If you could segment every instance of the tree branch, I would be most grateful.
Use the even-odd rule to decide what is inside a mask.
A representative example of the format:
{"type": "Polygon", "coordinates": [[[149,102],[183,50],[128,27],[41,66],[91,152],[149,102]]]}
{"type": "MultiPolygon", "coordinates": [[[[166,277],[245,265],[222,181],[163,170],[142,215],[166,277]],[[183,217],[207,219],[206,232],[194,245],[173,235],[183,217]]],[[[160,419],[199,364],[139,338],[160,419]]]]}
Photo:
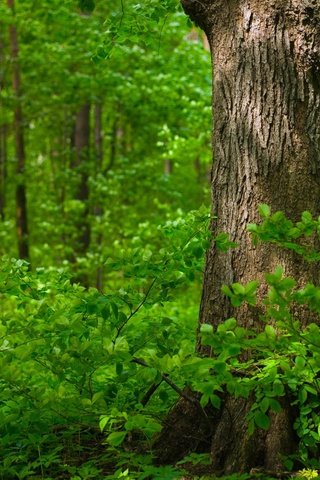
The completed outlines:
{"type": "MultiPolygon", "coordinates": [[[[160,372],[161,377],[163,381],[169,385],[179,396],[185,399],[189,402],[193,404],[200,405],[198,400],[195,398],[190,396],[181,389],[170,379],[168,375],[160,372]]],[[[139,358],[134,357],[131,361],[136,364],[149,368],[151,367],[143,360],[139,358]]]]}

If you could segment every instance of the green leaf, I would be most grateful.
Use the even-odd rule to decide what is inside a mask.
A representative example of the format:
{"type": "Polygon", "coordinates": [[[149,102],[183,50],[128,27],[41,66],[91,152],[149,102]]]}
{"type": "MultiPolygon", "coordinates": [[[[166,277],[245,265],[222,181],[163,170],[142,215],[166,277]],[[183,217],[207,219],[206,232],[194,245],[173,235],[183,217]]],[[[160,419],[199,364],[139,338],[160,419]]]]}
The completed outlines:
{"type": "Polygon", "coordinates": [[[225,331],[230,331],[234,330],[237,325],[237,320],[234,318],[228,318],[224,323],[225,331]]]}
{"type": "Polygon", "coordinates": [[[265,275],[266,280],[270,285],[274,285],[278,283],[281,279],[283,274],[283,268],[279,265],[275,268],[274,273],[265,275]]]}
{"type": "Polygon", "coordinates": [[[229,345],[226,352],[228,356],[236,356],[240,354],[241,353],[241,349],[240,345],[236,344],[233,344],[229,345]]]}
{"type": "Polygon", "coordinates": [[[285,392],[285,391],[284,387],[282,383],[279,379],[276,379],[273,384],[273,391],[275,396],[283,396],[285,392]]]}
{"type": "Polygon", "coordinates": [[[270,397],[269,402],[271,410],[277,413],[281,412],[282,410],[281,404],[276,400],[270,397]]]}
{"type": "Polygon", "coordinates": [[[118,310],[118,306],[113,302],[112,301],[111,306],[112,310],[115,318],[118,319],[118,314],[119,314],[118,310]]]}
{"type": "Polygon", "coordinates": [[[259,287],[259,282],[257,281],[252,281],[245,285],[245,291],[246,295],[251,295],[256,292],[258,285],[259,287]]]}
{"type": "Polygon", "coordinates": [[[125,431],[121,431],[117,432],[114,432],[109,435],[108,434],[107,440],[110,445],[115,446],[119,446],[124,440],[127,434],[127,432],[125,431]]]}
{"type": "Polygon", "coordinates": [[[247,231],[251,232],[252,233],[257,233],[258,229],[258,225],[257,224],[249,223],[247,226],[247,231]]]}
{"type": "Polygon", "coordinates": [[[304,358],[300,356],[297,356],[295,359],[295,365],[298,370],[300,370],[304,369],[306,362],[304,358]]]}
{"type": "Polygon", "coordinates": [[[265,330],[267,337],[272,338],[270,339],[275,339],[276,337],[276,332],[273,326],[271,325],[266,325],[265,330]]]}
{"type": "Polygon", "coordinates": [[[203,334],[212,334],[213,332],[213,326],[209,324],[202,324],[200,328],[200,332],[203,334]]]}
{"type": "Polygon", "coordinates": [[[103,431],[110,419],[110,416],[103,416],[101,417],[100,418],[99,425],[101,432],[103,431]]]}
{"type": "Polygon", "coordinates": [[[123,371],[123,363],[116,363],[116,371],[117,375],[120,375],[123,371]]]}
{"type": "Polygon", "coordinates": [[[208,404],[208,403],[210,399],[210,395],[206,394],[204,394],[201,396],[200,403],[203,408],[208,404]]]}
{"type": "Polygon", "coordinates": [[[248,423],[248,434],[250,438],[254,432],[255,428],[254,419],[252,418],[248,423]]]}
{"type": "Polygon", "coordinates": [[[222,374],[226,372],[226,367],[227,369],[226,362],[217,360],[217,361],[214,362],[213,365],[214,370],[219,374],[222,374]]]}
{"type": "Polygon", "coordinates": [[[306,401],[308,396],[307,392],[305,388],[300,388],[298,395],[299,402],[302,404],[306,401]]]}
{"type": "Polygon", "coordinates": [[[215,408],[219,409],[221,405],[221,400],[217,395],[211,394],[210,397],[210,401],[214,408],[215,408]]]}
{"type": "Polygon", "coordinates": [[[229,249],[237,247],[237,244],[234,242],[230,241],[228,234],[221,232],[223,233],[219,233],[215,238],[215,242],[218,249],[219,250],[225,252],[227,252],[229,249]]]}
{"type": "Polygon", "coordinates": [[[259,214],[264,218],[270,217],[271,213],[270,207],[266,204],[260,204],[258,208],[259,214]]]}
{"type": "Polygon", "coordinates": [[[97,392],[93,395],[91,403],[92,405],[99,400],[104,397],[104,392],[102,391],[98,392],[97,392]]]}
{"type": "Polygon", "coordinates": [[[266,413],[269,408],[270,404],[270,399],[268,397],[264,397],[262,401],[260,403],[260,408],[263,413],[266,413]]]}
{"type": "Polygon", "coordinates": [[[164,390],[163,390],[161,391],[160,391],[158,395],[161,401],[163,402],[167,402],[169,397],[168,392],[164,390]]]}
{"type": "Polygon", "coordinates": [[[263,429],[266,430],[269,428],[270,424],[270,420],[268,416],[263,412],[261,410],[257,410],[254,415],[254,420],[256,424],[258,427],[263,429]]]}
{"type": "Polygon", "coordinates": [[[233,282],[232,287],[233,290],[236,295],[243,295],[247,292],[245,292],[245,287],[239,283],[234,283],[233,282]]]}
{"type": "Polygon", "coordinates": [[[120,311],[118,315],[118,320],[121,325],[123,323],[124,325],[127,321],[127,315],[125,315],[125,313],[120,311]]]}
{"type": "Polygon", "coordinates": [[[302,221],[305,223],[309,223],[313,221],[313,219],[311,213],[308,211],[304,211],[301,216],[302,221]]]}
{"type": "Polygon", "coordinates": [[[305,390],[313,394],[314,395],[318,395],[318,391],[313,387],[307,384],[304,385],[305,390]]]}
{"type": "Polygon", "coordinates": [[[221,288],[222,294],[223,292],[226,296],[231,297],[233,296],[233,293],[227,285],[223,285],[221,288]]]}

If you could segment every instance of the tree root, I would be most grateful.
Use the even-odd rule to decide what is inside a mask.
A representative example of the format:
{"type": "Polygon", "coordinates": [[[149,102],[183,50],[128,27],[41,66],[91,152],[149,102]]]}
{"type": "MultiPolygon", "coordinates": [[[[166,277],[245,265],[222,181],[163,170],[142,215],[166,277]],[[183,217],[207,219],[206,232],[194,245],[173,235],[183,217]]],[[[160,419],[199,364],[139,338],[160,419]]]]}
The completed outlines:
{"type": "Polygon", "coordinates": [[[252,435],[248,435],[248,428],[246,416],[250,409],[252,401],[241,398],[236,399],[228,397],[220,410],[210,407],[206,407],[206,417],[200,413],[196,405],[193,405],[184,398],[180,399],[168,415],[162,431],[154,444],[154,449],[156,453],[157,464],[174,464],[193,452],[211,454],[212,463],[209,467],[210,472],[221,475],[258,471],[268,471],[277,472],[282,476],[284,470],[283,457],[296,452],[298,442],[293,427],[294,420],[289,402],[282,400],[283,410],[279,413],[270,413],[271,425],[268,431],[256,428],[252,435]]]}

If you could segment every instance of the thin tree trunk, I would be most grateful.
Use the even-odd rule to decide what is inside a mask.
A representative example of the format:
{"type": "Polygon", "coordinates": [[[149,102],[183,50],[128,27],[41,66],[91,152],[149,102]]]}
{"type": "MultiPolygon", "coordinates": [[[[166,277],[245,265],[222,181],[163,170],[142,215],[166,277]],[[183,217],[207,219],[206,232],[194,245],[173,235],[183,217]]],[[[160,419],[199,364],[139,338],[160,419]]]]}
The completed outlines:
{"type": "MultiPolygon", "coordinates": [[[[89,172],[90,144],[90,103],[85,103],[79,110],[76,116],[74,136],[74,158],[72,164],[72,168],[78,173],[78,179],[75,198],[83,203],[83,211],[81,217],[76,221],[77,237],[75,245],[74,260],[76,261],[77,257],[83,257],[88,250],[90,243],[90,235],[89,208],[89,186],[88,182],[89,172]]],[[[88,286],[88,280],[86,275],[81,275],[75,278],[80,281],[86,286],[88,286]]]]}
{"type": "MultiPolygon", "coordinates": [[[[94,125],[94,142],[95,148],[96,170],[96,174],[102,173],[103,157],[103,148],[102,125],[102,104],[98,102],[95,106],[94,113],[95,124],[94,125]]],[[[102,291],[103,287],[103,268],[101,264],[97,269],[96,276],[96,286],[97,290],[102,291]]],[[[98,248],[101,249],[103,241],[103,234],[99,232],[97,242],[98,248]]],[[[95,206],[95,215],[102,216],[103,212],[101,205],[95,206]]]]}
{"type": "Polygon", "coordinates": [[[6,193],[6,188],[7,166],[7,126],[4,124],[0,126],[0,216],[1,220],[5,220],[6,193]]]}
{"type": "Polygon", "coordinates": [[[110,145],[110,149],[109,160],[108,164],[104,170],[105,175],[108,171],[112,169],[115,163],[116,157],[117,156],[118,140],[123,138],[123,130],[119,127],[118,122],[119,124],[119,118],[117,114],[116,113],[114,120],[112,124],[111,136],[110,145]]]}
{"type": "Polygon", "coordinates": [[[83,105],[79,111],[76,118],[75,141],[76,165],[80,175],[80,180],[77,193],[76,198],[85,204],[85,210],[82,224],[79,230],[79,237],[78,252],[84,254],[85,254],[88,249],[90,242],[90,226],[88,220],[88,201],[89,197],[88,174],[88,167],[90,143],[90,104],[88,103],[83,105]]]}
{"type": "Polygon", "coordinates": [[[204,174],[200,158],[198,155],[194,161],[194,167],[196,174],[198,182],[200,183],[204,180],[206,180],[206,174],[204,174]]]}
{"type": "MultiPolygon", "coordinates": [[[[9,26],[11,54],[13,63],[13,88],[16,98],[16,104],[14,110],[15,149],[16,149],[17,164],[16,171],[17,176],[16,197],[16,220],[19,258],[29,260],[29,255],[28,222],[27,211],[26,185],[24,177],[26,161],[23,122],[23,115],[21,103],[21,84],[19,64],[19,48],[17,31],[16,26],[13,24],[9,26]]],[[[7,0],[7,4],[14,14],[14,0],[7,0]]]]}
{"type": "MultiPolygon", "coordinates": [[[[0,215],[1,221],[5,219],[6,192],[5,189],[7,172],[6,174],[7,162],[7,126],[4,122],[0,126],[0,215]]],[[[4,66],[5,57],[4,53],[5,47],[4,40],[1,29],[3,27],[0,22],[0,65],[4,66]]],[[[4,89],[5,84],[5,80],[4,67],[0,73],[0,91],[4,89]]],[[[0,118],[2,117],[1,112],[5,113],[4,112],[4,107],[2,101],[0,103],[0,118]]]]}
{"type": "Polygon", "coordinates": [[[98,103],[95,105],[94,114],[95,121],[94,128],[94,132],[95,142],[94,140],[95,148],[96,165],[98,173],[99,171],[100,173],[102,169],[103,159],[103,146],[102,123],[102,114],[103,110],[102,107],[102,103],[98,103]]]}
{"type": "MultiPolygon", "coordinates": [[[[282,265],[285,275],[295,277],[301,285],[310,281],[319,284],[319,270],[317,265],[304,263],[294,254],[266,244],[254,246],[246,229],[247,224],[259,221],[257,210],[260,203],[268,203],[273,211],[281,210],[293,220],[298,220],[304,210],[308,210],[314,215],[319,215],[320,205],[320,62],[320,6],[312,0],[279,0],[275,2],[256,0],[204,1],[182,0],[185,11],[206,31],[213,55],[214,163],[212,173],[213,213],[219,217],[212,224],[213,235],[226,231],[239,246],[226,254],[216,250],[214,243],[207,254],[203,292],[200,313],[200,323],[210,323],[215,326],[234,315],[244,327],[257,327],[263,304],[255,308],[242,307],[235,310],[221,291],[221,285],[258,279],[261,283],[257,298],[262,299],[266,291],[264,272],[272,271],[276,265],[282,265]]],[[[257,430],[252,437],[248,436],[245,416],[251,404],[247,400],[227,398],[221,411],[219,420],[212,425],[211,454],[215,471],[223,473],[248,471],[255,466],[274,471],[282,468],[282,456],[294,453],[297,443],[293,427],[293,411],[285,398],[282,413],[273,416],[268,432],[257,430]]],[[[183,451],[173,453],[177,443],[175,432],[165,432],[168,454],[181,456],[186,453],[186,443],[183,451]]],[[[196,417],[185,416],[187,428],[196,422],[196,417]]],[[[303,310],[297,308],[293,313],[302,319],[303,310]]]]}
{"type": "Polygon", "coordinates": [[[165,159],[164,164],[164,171],[165,175],[171,175],[173,172],[173,163],[172,159],[165,159]]]}

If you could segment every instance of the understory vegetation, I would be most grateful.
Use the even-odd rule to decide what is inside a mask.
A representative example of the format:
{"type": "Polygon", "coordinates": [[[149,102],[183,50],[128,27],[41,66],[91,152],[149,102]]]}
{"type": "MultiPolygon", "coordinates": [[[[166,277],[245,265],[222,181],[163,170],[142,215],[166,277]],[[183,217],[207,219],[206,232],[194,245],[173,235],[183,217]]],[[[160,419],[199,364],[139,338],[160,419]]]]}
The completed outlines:
{"type": "MultiPolygon", "coordinates": [[[[300,451],[285,460],[289,472],[297,464],[306,467],[304,475],[310,475],[318,466],[317,452],[320,439],[319,371],[320,367],[320,327],[313,322],[304,327],[305,319],[293,318],[290,310],[293,303],[306,305],[311,312],[320,313],[320,288],[311,284],[295,290],[295,279],[285,277],[280,267],[265,275],[269,288],[265,299],[266,311],[258,331],[238,326],[236,318],[229,318],[216,329],[206,323],[201,326],[202,343],[211,347],[212,357],[208,358],[194,353],[194,337],[197,315],[198,290],[196,286],[203,265],[203,254],[208,245],[208,214],[204,208],[172,221],[167,221],[157,233],[162,248],[148,243],[141,231],[139,248],[128,249],[122,256],[106,263],[113,273],[113,287],[102,293],[95,288],[86,289],[78,284],[72,284],[67,274],[59,268],[38,268],[31,272],[26,261],[3,258],[1,269],[1,428],[2,478],[70,478],[74,479],[105,478],[179,478],[190,464],[210,464],[209,451],[190,455],[175,466],[153,466],[152,445],[168,410],[181,396],[198,403],[204,412],[209,403],[218,410],[226,391],[237,398],[254,398],[247,420],[250,433],[256,428],[269,429],[271,412],[281,412],[283,396],[287,395],[298,412],[294,426],[300,441],[300,451]]],[[[320,254],[301,246],[307,237],[319,231],[320,223],[305,212],[295,225],[280,212],[271,214],[266,206],[261,206],[262,224],[250,226],[255,241],[269,241],[301,253],[304,261],[317,258],[320,254]]],[[[235,307],[245,303],[255,306],[258,281],[253,281],[246,285],[234,284],[222,288],[235,307]]],[[[225,234],[213,239],[222,252],[234,247],[225,234]]]]}
{"type": "MultiPolygon", "coordinates": [[[[197,405],[203,415],[219,409],[227,393],[237,398],[253,399],[247,419],[249,431],[269,428],[271,415],[281,412],[284,396],[297,412],[294,426],[300,449],[285,460],[288,477],[293,470],[307,480],[318,476],[320,436],[320,327],[316,321],[292,315],[292,305],[304,305],[313,320],[320,312],[320,287],[309,283],[302,288],[279,267],[264,276],[268,289],[263,300],[264,310],[258,329],[241,327],[235,318],[228,318],[215,329],[207,323],[197,326],[205,253],[212,242],[224,254],[237,247],[225,231],[212,238],[209,226],[216,218],[210,213],[211,115],[211,89],[210,56],[204,37],[186,18],[176,1],[149,1],[143,4],[125,0],[112,5],[102,1],[20,1],[0,5],[0,337],[0,480],[73,480],[214,478],[201,472],[210,472],[210,444],[200,447],[174,465],[160,465],[153,446],[169,411],[180,398],[197,405]],[[197,334],[212,356],[205,357],[195,351],[197,334]],[[22,89],[16,90],[11,78],[18,65],[22,89]],[[17,145],[23,136],[23,169],[16,170],[21,149],[17,145]],[[18,40],[14,55],[11,44],[14,25],[18,40]],[[27,228],[18,221],[23,210],[27,211],[27,228]],[[28,255],[19,256],[20,247],[27,244],[28,255]],[[19,197],[22,185],[27,196],[19,197]],[[17,126],[17,107],[21,116],[17,126]]],[[[261,223],[248,225],[254,243],[267,242],[300,255],[301,262],[319,262],[320,252],[309,248],[309,239],[320,236],[320,219],[305,211],[296,223],[265,205],[260,206],[261,223]]],[[[233,306],[256,306],[259,283],[254,277],[248,284],[220,285],[233,306]]],[[[257,472],[227,478],[247,480],[257,472]]]]}

